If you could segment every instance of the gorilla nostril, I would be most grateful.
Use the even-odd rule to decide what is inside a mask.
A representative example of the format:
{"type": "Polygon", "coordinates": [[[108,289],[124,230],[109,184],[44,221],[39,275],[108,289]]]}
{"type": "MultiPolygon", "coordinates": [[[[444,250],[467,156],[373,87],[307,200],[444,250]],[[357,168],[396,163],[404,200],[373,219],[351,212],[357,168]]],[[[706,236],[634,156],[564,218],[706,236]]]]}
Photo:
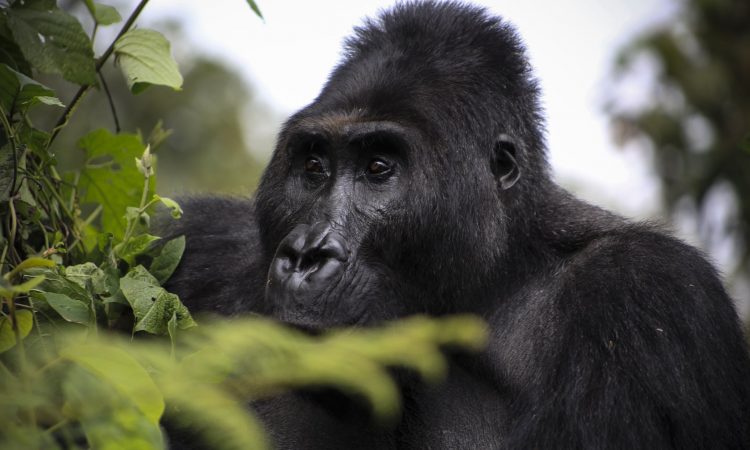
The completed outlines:
{"type": "Polygon", "coordinates": [[[313,289],[321,288],[340,272],[349,258],[349,252],[343,238],[338,232],[334,232],[325,224],[318,223],[313,226],[301,225],[294,228],[281,243],[278,248],[272,266],[272,275],[278,280],[285,280],[288,289],[296,290],[313,283],[313,289]],[[295,280],[299,282],[291,282],[295,280]]]}

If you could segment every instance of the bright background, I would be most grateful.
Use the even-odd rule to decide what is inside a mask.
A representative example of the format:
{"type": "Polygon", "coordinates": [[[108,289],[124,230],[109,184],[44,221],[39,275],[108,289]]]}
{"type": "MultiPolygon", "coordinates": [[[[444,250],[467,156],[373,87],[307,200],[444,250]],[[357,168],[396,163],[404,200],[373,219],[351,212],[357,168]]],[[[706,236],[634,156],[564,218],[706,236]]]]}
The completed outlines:
{"type": "MultiPolygon", "coordinates": [[[[605,205],[631,217],[644,218],[659,214],[659,185],[651,175],[647,154],[631,148],[619,148],[611,141],[602,105],[607,96],[607,75],[617,49],[645,29],[670,20],[677,9],[672,0],[623,0],[562,2],[558,0],[535,1],[475,1],[516,25],[527,45],[529,54],[543,90],[543,102],[548,118],[548,140],[552,164],[559,181],[593,203],[605,205]]],[[[250,148],[270,152],[268,134],[275,134],[281,119],[312,101],[325,81],[330,70],[339,60],[342,41],[365,16],[370,16],[396,2],[380,0],[338,1],[333,0],[307,1],[257,0],[266,20],[257,19],[243,0],[161,0],[150,3],[143,16],[145,23],[179,18],[195,47],[174,49],[175,53],[200,51],[224,61],[253,85],[261,99],[281,114],[265,123],[252,122],[247,129],[250,148]]],[[[626,95],[636,103],[645,101],[639,83],[647,81],[635,79],[626,95]]]]}

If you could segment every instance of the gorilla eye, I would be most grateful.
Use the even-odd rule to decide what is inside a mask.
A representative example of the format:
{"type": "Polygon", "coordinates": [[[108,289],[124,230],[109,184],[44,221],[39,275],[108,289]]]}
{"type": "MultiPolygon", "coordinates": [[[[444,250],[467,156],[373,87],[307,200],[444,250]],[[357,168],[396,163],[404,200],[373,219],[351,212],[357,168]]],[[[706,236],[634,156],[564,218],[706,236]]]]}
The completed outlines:
{"type": "Polygon", "coordinates": [[[320,175],[324,174],[325,172],[322,162],[318,158],[312,157],[308,157],[304,163],[304,168],[305,172],[309,174],[320,175]]]}
{"type": "Polygon", "coordinates": [[[367,165],[367,174],[372,176],[379,177],[384,177],[388,175],[391,171],[391,166],[386,162],[380,159],[374,159],[367,165]]]}

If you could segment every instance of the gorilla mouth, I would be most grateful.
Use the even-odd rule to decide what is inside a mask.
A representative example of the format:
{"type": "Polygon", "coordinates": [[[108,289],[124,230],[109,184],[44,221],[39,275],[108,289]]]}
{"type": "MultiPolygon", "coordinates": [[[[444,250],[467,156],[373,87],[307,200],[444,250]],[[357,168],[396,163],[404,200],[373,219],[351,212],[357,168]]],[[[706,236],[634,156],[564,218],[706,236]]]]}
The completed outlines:
{"type": "Polygon", "coordinates": [[[280,242],[270,266],[265,295],[267,304],[273,305],[275,317],[296,328],[309,332],[319,332],[327,321],[338,325],[346,325],[323,313],[329,308],[321,307],[331,303],[326,294],[331,285],[337,284],[343,276],[350,260],[350,252],[342,236],[333,230],[328,223],[320,222],[313,225],[299,224],[280,242]]]}

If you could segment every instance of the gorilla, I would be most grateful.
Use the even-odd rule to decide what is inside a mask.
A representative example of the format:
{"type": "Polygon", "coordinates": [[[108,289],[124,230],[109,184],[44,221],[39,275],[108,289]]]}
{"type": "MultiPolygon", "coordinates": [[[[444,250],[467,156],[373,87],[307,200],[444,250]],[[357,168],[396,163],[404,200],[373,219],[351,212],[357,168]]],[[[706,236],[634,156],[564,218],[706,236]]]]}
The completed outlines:
{"type": "Polygon", "coordinates": [[[314,101],[288,119],[280,133],[275,150],[254,198],[191,198],[184,201],[185,216],[168,233],[187,236],[187,250],[168,286],[194,311],[264,314],[313,333],[335,326],[364,327],[417,313],[435,316],[469,312],[485,318],[491,329],[490,345],[480,355],[451,355],[448,379],[441,386],[424,386],[410,376],[398,376],[404,403],[403,415],[393,427],[373,426],[348,399],[333,391],[296,392],[253,405],[280,449],[641,448],[750,448],[750,360],[736,311],[717,274],[700,252],[649,224],[635,223],[577,199],[554,183],[547,160],[539,92],[520,38],[510,24],[481,8],[457,2],[417,1],[398,5],[363,23],[345,43],[344,57],[314,101]]]}

